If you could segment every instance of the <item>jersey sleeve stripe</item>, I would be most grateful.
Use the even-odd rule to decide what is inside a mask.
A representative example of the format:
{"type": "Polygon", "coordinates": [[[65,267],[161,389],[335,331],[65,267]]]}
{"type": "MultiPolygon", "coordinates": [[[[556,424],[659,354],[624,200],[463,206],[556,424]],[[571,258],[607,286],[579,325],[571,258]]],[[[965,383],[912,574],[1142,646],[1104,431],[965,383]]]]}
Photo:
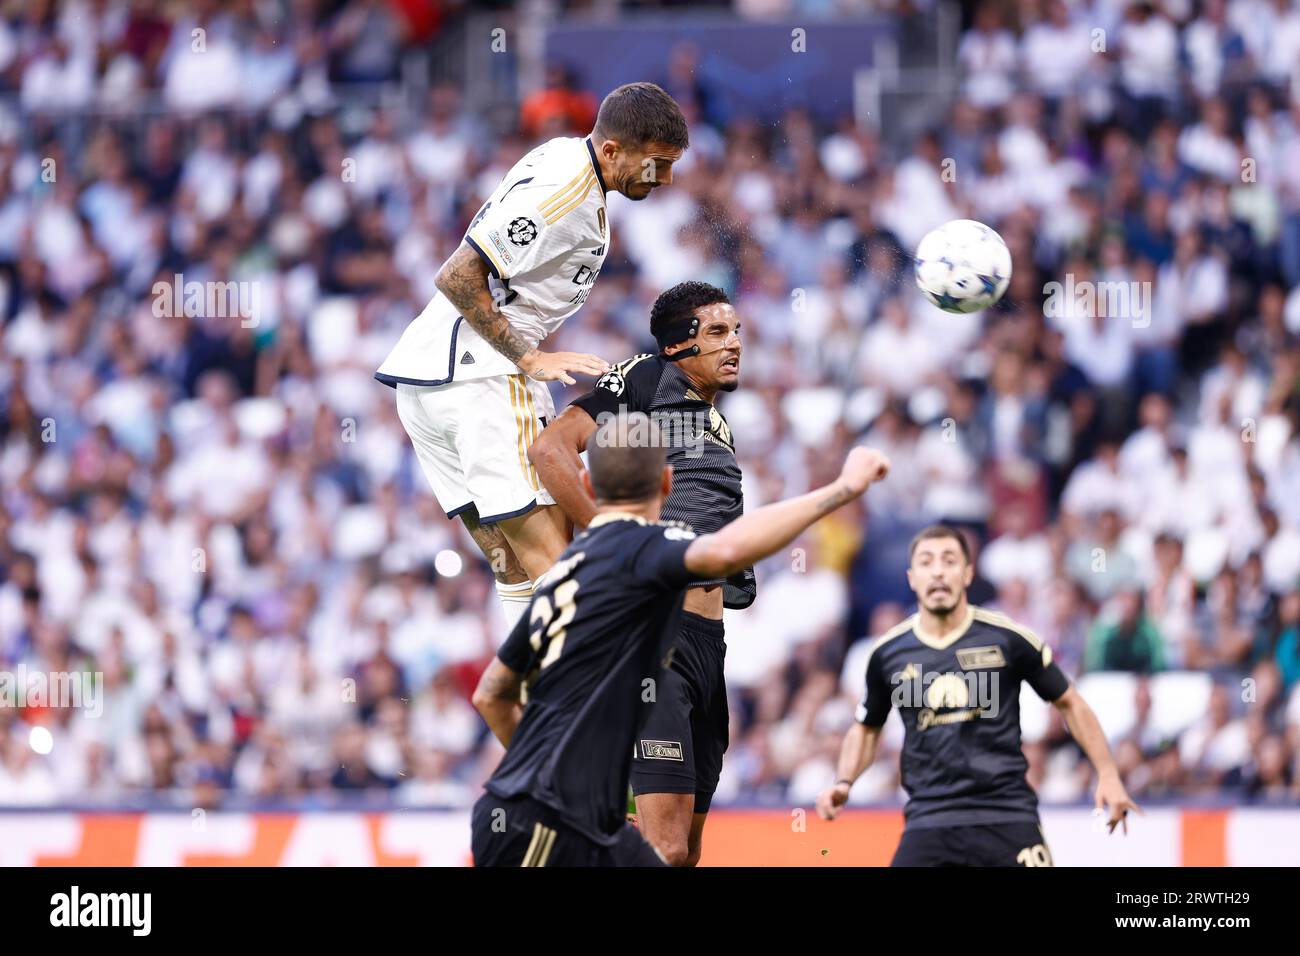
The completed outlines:
{"type": "Polygon", "coordinates": [[[563,206],[547,217],[545,221],[548,225],[553,224],[583,203],[592,190],[596,185],[596,180],[593,174],[585,181],[583,189],[563,206]]]}
{"type": "Polygon", "coordinates": [[[654,356],[650,353],[641,353],[613,366],[617,372],[625,376],[634,367],[641,362],[654,356]]]}
{"type": "Polygon", "coordinates": [[[550,210],[561,205],[571,197],[572,190],[579,188],[585,178],[594,176],[589,167],[582,170],[567,184],[538,205],[538,209],[544,216],[548,214],[550,210]]]}
{"type": "Polygon", "coordinates": [[[560,189],[538,205],[538,210],[545,213],[552,207],[561,204],[566,196],[581,183],[581,181],[591,172],[585,169],[578,172],[573,179],[560,189]]]}
{"type": "Polygon", "coordinates": [[[877,638],[869,647],[864,666],[869,666],[872,657],[877,650],[885,644],[911,631],[915,622],[916,616],[912,615],[877,638]]]}
{"type": "Polygon", "coordinates": [[[1003,628],[1017,634],[1029,643],[1035,651],[1041,653],[1043,649],[1043,641],[1032,631],[1003,614],[975,606],[974,611],[975,619],[987,624],[1003,628]]]}
{"type": "Polygon", "coordinates": [[[499,265],[488,252],[482,247],[468,234],[466,234],[464,241],[484,260],[493,276],[499,280],[501,279],[501,271],[499,265]]]}
{"type": "MultiPolygon", "coordinates": [[[[875,639],[869,647],[863,665],[864,675],[870,665],[871,660],[877,650],[885,644],[909,632],[912,628],[916,616],[912,615],[875,639]]],[[[862,705],[865,706],[865,694],[862,705]]]]}

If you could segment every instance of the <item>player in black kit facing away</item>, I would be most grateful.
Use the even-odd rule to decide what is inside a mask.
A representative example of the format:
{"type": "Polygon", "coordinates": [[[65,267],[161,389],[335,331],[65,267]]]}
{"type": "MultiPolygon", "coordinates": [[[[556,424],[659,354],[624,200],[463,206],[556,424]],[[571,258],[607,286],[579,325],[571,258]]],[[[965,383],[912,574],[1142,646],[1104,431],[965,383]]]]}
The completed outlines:
{"type": "Polygon", "coordinates": [[[1050,866],[1053,862],[1039,823],[1036,796],[1026,779],[1027,763],[1021,748],[1019,704],[1021,682],[1028,682],[1040,697],[1054,704],[1097,771],[1096,807],[1108,806],[1110,832],[1137,808],[1125,790],[1095,714],[1052,660],[1051,648],[1030,631],[1005,616],[967,603],[966,591],[974,574],[965,540],[953,529],[939,524],[923,530],[911,543],[908,582],[918,598],[918,612],[874,641],[868,651],[865,695],[841,749],[837,781],[817,798],[820,816],[832,820],[846,801],[852,785],[874,758],[881,729],[893,706],[903,719],[902,783],[909,796],[905,809],[905,827],[892,866],[1050,866]]]}
{"type": "Polygon", "coordinates": [[[660,681],[676,640],[685,587],[693,580],[724,578],[789,544],[812,523],[857,497],[889,471],[887,458],[866,448],[853,449],[833,484],[746,515],[716,534],[697,536],[682,526],[658,522],[661,506],[672,490],[672,471],[650,418],[636,413],[602,424],[592,442],[584,484],[597,503],[597,514],[538,583],[532,604],[481,679],[473,700],[507,751],[472,813],[472,848],[476,865],[650,865],[663,859],[624,818],[633,742],[643,719],[652,681],[660,681]]]}
{"type": "MultiPolygon", "coordinates": [[[[582,488],[580,456],[601,420],[630,412],[645,412],[661,426],[674,476],[673,490],[663,504],[662,518],[684,523],[699,535],[718,531],[743,513],[742,480],[730,429],[714,403],[718,395],[738,388],[742,350],[739,319],[724,290],[692,280],[662,292],[651,308],[650,329],[660,348],[659,354],[641,354],[616,365],[541,433],[529,454],[545,487],[578,528],[588,526],[596,505],[582,488]]],[[[677,647],[636,743],[631,782],[640,830],[670,864],[692,866],[700,859],[704,823],[718,782],[729,737],[729,713],[724,675],[723,609],[749,607],[757,593],[753,570],[748,567],[730,581],[721,576],[691,582],[685,600],[677,647]]]]}

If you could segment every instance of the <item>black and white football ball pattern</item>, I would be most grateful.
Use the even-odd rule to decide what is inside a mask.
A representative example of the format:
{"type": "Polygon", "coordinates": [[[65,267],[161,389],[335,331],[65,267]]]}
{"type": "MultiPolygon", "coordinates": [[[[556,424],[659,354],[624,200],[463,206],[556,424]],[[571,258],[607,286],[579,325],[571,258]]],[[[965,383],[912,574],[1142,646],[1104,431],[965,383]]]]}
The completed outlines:
{"type": "Polygon", "coordinates": [[[988,308],[997,302],[1006,291],[1012,272],[1011,254],[1002,237],[987,225],[971,220],[951,220],[925,235],[917,247],[914,266],[916,283],[925,297],[940,309],[954,313],[969,313],[988,308]]]}

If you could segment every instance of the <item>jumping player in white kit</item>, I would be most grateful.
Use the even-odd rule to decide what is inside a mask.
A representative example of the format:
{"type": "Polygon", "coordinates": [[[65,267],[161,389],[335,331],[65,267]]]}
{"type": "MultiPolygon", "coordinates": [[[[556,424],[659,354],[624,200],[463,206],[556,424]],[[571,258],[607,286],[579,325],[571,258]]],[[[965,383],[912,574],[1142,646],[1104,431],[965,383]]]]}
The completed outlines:
{"type": "Polygon", "coordinates": [[[665,91],[651,83],[631,83],[615,89],[602,101],[592,133],[584,138],[555,138],[535,148],[516,164],[474,217],[462,242],[436,275],[437,294],[403,334],[374,377],[395,389],[398,412],[424,473],[446,515],[460,517],[491,564],[510,624],[528,607],[534,580],[547,570],[569,542],[566,519],[542,485],[528,458],[528,447],[556,413],[545,382],[575,383],[570,373],[600,375],[609,369],[603,360],[591,354],[540,351],[538,346],[586,301],[610,246],[605,194],[612,190],[638,201],[672,180],[672,167],[688,146],[687,124],[678,106],[665,91]]]}

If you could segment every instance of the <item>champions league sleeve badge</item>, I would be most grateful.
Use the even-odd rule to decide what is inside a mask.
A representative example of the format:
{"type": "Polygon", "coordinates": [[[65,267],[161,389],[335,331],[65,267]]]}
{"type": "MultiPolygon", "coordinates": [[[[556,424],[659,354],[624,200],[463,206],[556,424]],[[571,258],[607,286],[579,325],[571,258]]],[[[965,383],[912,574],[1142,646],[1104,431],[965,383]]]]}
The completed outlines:
{"type": "Polygon", "coordinates": [[[524,247],[532,243],[538,235],[538,229],[536,225],[531,219],[524,217],[517,217],[508,224],[506,235],[510,242],[517,246],[524,247]]]}

